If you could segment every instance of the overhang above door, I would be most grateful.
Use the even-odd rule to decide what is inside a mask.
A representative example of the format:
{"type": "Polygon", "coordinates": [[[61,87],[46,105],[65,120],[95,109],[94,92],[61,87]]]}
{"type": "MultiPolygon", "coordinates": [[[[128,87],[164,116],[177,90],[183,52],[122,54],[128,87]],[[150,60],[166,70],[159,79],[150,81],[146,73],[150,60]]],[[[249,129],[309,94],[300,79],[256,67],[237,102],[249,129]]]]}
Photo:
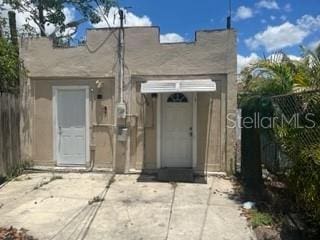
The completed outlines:
{"type": "Polygon", "coordinates": [[[151,80],[141,84],[141,93],[160,93],[181,92],[212,92],[216,91],[216,83],[210,79],[198,79],[194,80],[151,80]]]}

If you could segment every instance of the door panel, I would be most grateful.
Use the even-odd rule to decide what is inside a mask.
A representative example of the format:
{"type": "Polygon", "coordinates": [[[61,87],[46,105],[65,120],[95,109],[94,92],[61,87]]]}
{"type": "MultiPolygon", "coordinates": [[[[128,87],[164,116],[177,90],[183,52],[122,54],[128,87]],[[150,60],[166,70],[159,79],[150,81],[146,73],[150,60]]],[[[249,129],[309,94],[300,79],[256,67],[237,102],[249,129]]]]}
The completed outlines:
{"type": "Polygon", "coordinates": [[[161,163],[161,167],[192,167],[192,120],[192,93],[184,94],[175,95],[175,97],[171,94],[164,94],[162,97],[162,126],[161,163]]]}
{"type": "Polygon", "coordinates": [[[84,165],[86,162],[86,90],[84,89],[63,89],[58,90],[57,97],[57,141],[58,145],[57,149],[58,163],[60,165],[84,165]]]}

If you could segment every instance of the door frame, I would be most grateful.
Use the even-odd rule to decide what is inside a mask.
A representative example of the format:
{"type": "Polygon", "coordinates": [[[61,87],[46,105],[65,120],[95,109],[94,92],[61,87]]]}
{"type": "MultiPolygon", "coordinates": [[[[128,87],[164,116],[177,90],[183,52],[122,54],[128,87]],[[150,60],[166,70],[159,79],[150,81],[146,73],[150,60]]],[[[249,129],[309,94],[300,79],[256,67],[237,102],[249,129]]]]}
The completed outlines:
{"type": "Polygon", "coordinates": [[[85,90],[85,112],[86,116],[85,127],[85,140],[86,144],[85,155],[86,165],[89,166],[90,162],[90,137],[89,129],[90,123],[89,102],[89,86],[83,85],[75,85],[71,86],[52,86],[53,95],[52,102],[53,112],[52,110],[53,126],[53,157],[55,162],[57,166],[68,166],[64,164],[61,164],[61,160],[59,159],[58,146],[57,147],[58,141],[58,110],[58,91],[61,90],[85,90]]]}
{"type": "MultiPolygon", "coordinates": [[[[161,145],[162,139],[162,102],[163,94],[159,93],[158,92],[157,103],[157,126],[156,133],[157,137],[156,142],[156,149],[157,169],[161,168],[161,157],[162,159],[161,153],[162,143],[161,145]]],[[[194,170],[197,166],[197,93],[193,91],[192,96],[192,167],[194,170]]]]}

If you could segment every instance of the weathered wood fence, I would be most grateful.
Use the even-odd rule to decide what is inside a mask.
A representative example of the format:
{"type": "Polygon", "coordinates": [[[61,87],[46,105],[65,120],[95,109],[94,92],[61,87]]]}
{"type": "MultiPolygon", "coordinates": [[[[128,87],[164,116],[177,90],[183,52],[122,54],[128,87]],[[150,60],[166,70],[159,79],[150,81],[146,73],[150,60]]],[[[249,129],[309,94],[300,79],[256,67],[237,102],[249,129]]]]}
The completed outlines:
{"type": "Polygon", "coordinates": [[[0,176],[7,176],[11,174],[14,169],[21,165],[20,150],[20,110],[19,97],[13,94],[0,92],[0,176]]]}

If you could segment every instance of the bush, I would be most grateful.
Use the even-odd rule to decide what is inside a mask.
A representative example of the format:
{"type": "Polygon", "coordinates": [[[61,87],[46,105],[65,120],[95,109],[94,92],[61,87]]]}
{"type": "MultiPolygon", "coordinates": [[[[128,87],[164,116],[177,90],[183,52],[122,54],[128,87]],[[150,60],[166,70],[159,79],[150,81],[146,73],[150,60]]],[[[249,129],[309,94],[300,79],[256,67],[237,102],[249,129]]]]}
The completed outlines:
{"type": "Polygon", "coordinates": [[[253,228],[256,228],[260,226],[271,226],[273,223],[273,219],[271,215],[269,213],[257,211],[258,210],[253,210],[249,213],[251,214],[250,221],[253,228]]]}
{"type": "Polygon", "coordinates": [[[19,66],[18,49],[12,44],[6,40],[2,38],[0,38],[0,92],[15,92],[17,91],[19,75],[19,66]]]}
{"type": "Polygon", "coordinates": [[[299,139],[302,131],[306,131],[306,129],[296,129],[284,127],[275,131],[277,137],[281,144],[283,151],[291,158],[292,166],[288,171],[288,181],[289,189],[295,196],[296,205],[310,217],[314,224],[318,225],[320,228],[320,143],[316,143],[311,145],[305,144],[304,146],[299,139]]]}
{"type": "Polygon", "coordinates": [[[320,91],[313,91],[284,97],[279,101],[281,109],[280,113],[284,114],[287,113],[290,118],[294,114],[298,114],[299,118],[299,127],[287,123],[285,124],[275,125],[274,131],[276,138],[280,144],[282,149],[291,160],[292,166],[288,171],[288,183],[290,190],[295,195],[296,204],[306,215],[310,217],[312,223],[317,225],[320,230],[320,135],[320,91]],[[305,120],[306,114],[313,114],[314,127],[310,127],[305,120]]]}
{"type": "Polygon", "coordinates": [[[314,224],[320,226],[320,144],[309,147],[309,146],[304,148],[298,152],[294,158],[294,164],[292,168],[289,172],[289,186],[291,190],[295,193],[297,205],[301,208],[304,209],[307,215],[312,218],[314,224]]]}

